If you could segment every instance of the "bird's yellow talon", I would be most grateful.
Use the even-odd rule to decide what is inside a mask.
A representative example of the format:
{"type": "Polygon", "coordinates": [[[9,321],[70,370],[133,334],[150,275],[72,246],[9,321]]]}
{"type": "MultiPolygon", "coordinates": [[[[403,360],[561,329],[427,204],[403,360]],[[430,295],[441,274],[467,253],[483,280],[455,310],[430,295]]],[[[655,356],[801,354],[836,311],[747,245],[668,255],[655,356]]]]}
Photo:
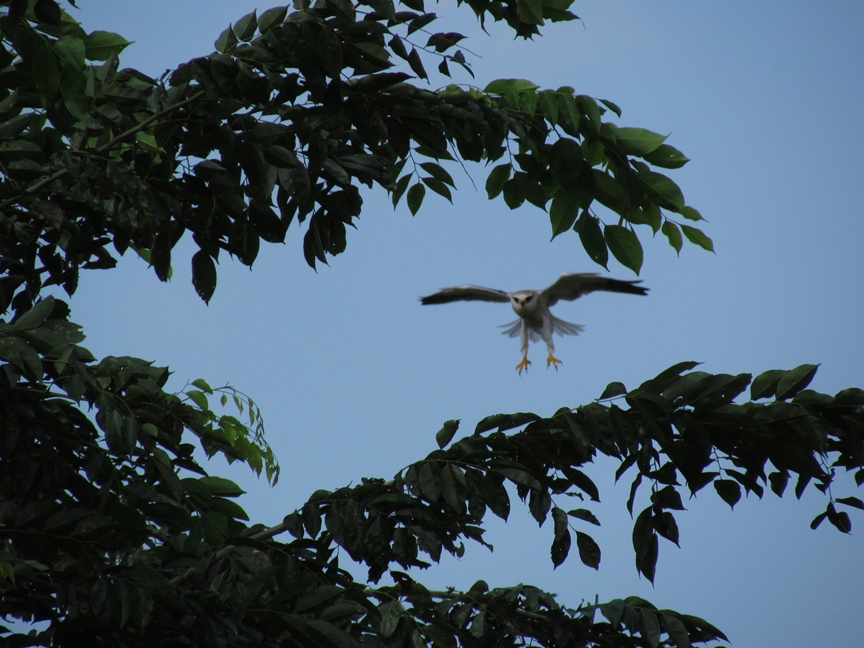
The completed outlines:
{"type": "Polygon", "coordinates": [[[526,372],[529,365],[532,363],[527,359],[527,356],[524,356],[521,362],[517,364],[517,369],[520,375],[524,369],[526,372]]]}
{"type": "Polygon", "coordinates": [[[564,363],[560,360],[556,358],[550,353],[548,356],[547,361],[547,368],[551,365],[555,367],[555,368],[557,372],[558,364],[562,364],[564,363]]]}

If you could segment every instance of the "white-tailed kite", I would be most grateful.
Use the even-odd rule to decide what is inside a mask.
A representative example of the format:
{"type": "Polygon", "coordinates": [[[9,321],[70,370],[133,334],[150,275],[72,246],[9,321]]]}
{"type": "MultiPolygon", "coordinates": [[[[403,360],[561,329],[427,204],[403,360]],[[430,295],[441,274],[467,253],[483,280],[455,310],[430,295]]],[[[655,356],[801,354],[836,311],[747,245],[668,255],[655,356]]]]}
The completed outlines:
{"type": "Polygon", "coordinates": [[[551,314],[550,308],[560,300],[574,300],[588,293],[598,290],[643,295],[649,290],[638,285],[639,281],[621,280],[600,276],[594,273],[565,273],[544,290],[522,290],[510,293],[494,289],[470,285],[445,288],[431,295],[420,298],[422,305],[447,303],[455,301],[474,301],[509,302],[520,319],[502,326],[504,334],[513,337],[521,334],[522,359],[517,366],[519,373],[527,369],[530,362],[527,358],[529,340],[535,342],[541,338],[545,341],[548,351],[547,366],[554,365],[556,369],[561,360],[554,357],[553,333],[564,335],[577,335],[584,330],[583,326],[564,321],[551,314]]]}

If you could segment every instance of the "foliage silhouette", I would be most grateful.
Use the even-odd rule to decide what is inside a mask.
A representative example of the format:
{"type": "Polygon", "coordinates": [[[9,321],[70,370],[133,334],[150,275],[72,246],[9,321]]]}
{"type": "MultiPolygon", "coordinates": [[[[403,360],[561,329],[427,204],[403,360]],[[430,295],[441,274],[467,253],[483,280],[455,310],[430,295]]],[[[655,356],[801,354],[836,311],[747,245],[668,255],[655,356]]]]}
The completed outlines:
{"type": "MultiPolygon", "coordinates": [[[[0,615],[35,625],[0,627],[7,646],[149,645],[470,646],[684,646],[726,638],[708,622],[632,597],[569,608],[528,584],[492,589],[481,580],[467,591],[430,591],[403,570],[427,566],[445,551],[460,556],[468,539],[484,544],[485,514],[508,518],[514,492],[538,522],[552,516],[551,561],[557,567],[569,557],[574,532],[579,560],[598,569],[602,551],[588,531],[598,523],[598,488],[580,468],[600,453],[620,461],[617,478],[633,473],[629,510],[641,485],[651,488],[650,506],[637,514],[632,537],[638,571],[653,581],[660,537],[677,544],[681,489],[696,492],[709,484],[733,507],[742,492],[784,494],[792,476],[798,498],[811,483],[828,498],[820,516],[847,533],[852,521],[839,506],[864,508],[855,496],[834,497],[830,489],[836,470],[854,470],[857,484],[864,482],[864,391],[849,388],[832,397],[806,389],[817,368],[810,365],[751,376],[710,375],[682,362],[632,390],[613,382],[594,403],[542,417],[531,413],[498,414],[482,420],[471,435],[456,439],[459,423],[448,420],[436,436],[439,448],[393,477],[315,494],[274,528],[252,523],[235,499],[243,491],[230,480],[209,475],[193,456],[193,442],[277,480],[279,472],[255,402],[238,392],[196,380],[180,394],[165,391],[169,370],[132,357],[94,358],[64,302],[45,294],[54,285],[74,295],[81,269],[111,268],[131,248],[149,262],[160,280],[170,277],[174,246],[188,231],[197,247],[191,259],[195,291],[207,302],[214,296],[220,254],[251,266],[263,242],[282,242],[289,226],[305,227],[303,254],[311,267],[343,251],[363,204],[358,185],[380,186],[417,213],[428,189],[449,199],[455,184],[446,162],[494,162],[485,189],[513,209],[527,202],[547,210],[554,237],[572,230],[593,260],[605,267],[609,253],[638,273],[643,255],[636,226],[662,232],[676,251],[687,241],[712,250],[711,240],[690,224],[701,219],[672,180],[655,170],[680,168],[688,159],[657,134],[604,120],[619,107],[567,89],[543,90],[525,79],[495,79],[482,90],[451,85],[432,92],[410,81],[428,78],[430,61],[447,77],[453,64],[471,70],[457,34],[429,32],[436,18],[420,0],[403,1],[399,10],[390,0],[305,2],[246,15],[218,36],[216,53],[181,64],[166,80],[118,67],[125,39],[109,32],[86,32],[53,0],[0,0],[0,297],[6,318],[0,321],[0,615]],[[341,551],[369,569],[362,582],[338,564],[341,551]],[[564,510],[555,498],[563,493],[586,499],[585,508],[564,510]],[[736,401],[750,385],[750,402],[736,401]]],[[[503,20],[520,37],[535,36],[544,22],[573,20],[567,0],[466,1],[480,21],[503,20]]]]}

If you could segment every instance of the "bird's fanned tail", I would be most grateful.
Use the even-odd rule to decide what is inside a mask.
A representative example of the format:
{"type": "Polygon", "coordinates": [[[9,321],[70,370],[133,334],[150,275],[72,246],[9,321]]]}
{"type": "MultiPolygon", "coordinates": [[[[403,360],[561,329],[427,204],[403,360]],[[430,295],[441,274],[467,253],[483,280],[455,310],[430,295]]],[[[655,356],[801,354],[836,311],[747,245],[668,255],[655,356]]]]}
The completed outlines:
{"type": "MultiPolygon", "coordinates": [[[[585,330],[585,326],[568,322],[552,315],[552,324],[553,334],[556,333],[560,335],[577,335],[585,330]]],[[[514,321],[498,327],[506,329],[501,333],[512,338],[518,337],[521,333],[521,328],[522,320],[518,319],[514,321]]],[[[538,342],[541,338],[539,333],[529,328],[528,334],[531,342],[538,342]]]]}

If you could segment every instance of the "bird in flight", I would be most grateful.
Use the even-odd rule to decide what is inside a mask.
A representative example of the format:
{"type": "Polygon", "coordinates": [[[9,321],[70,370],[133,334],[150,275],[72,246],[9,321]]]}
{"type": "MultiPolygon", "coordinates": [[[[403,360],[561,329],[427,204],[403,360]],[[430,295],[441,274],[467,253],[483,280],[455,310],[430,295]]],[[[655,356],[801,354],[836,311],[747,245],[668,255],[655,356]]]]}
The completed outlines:
{"type": "Polygon", "coordinates": [[[509,302],[519,319],[502,326],[504,334],[513,337],[521,335],[522,360],[516,366],[520,374],[531,364],[527,357],[529,340],[535,342],[542,338],[546,342],[548,353],[547,366],[552,365],[556,368],[561,361],[554,356],[553,332],[562,335],[577,335],[584,330],[583,326],[564,321],[552,315],[550,308],[560,300],[575,300],[588,293],[596,291],[607,291],[643,295],[647,294],[648,289],[639,285],[639,281],[621,280],[600,276],[594,273],[564,273],[553,284],[542,290],[522,290],[510,293],[494,289],[470,285],[449,287],[419,299],[423,305],[447,303],[457,301],[472,301],[509,302]]]}

